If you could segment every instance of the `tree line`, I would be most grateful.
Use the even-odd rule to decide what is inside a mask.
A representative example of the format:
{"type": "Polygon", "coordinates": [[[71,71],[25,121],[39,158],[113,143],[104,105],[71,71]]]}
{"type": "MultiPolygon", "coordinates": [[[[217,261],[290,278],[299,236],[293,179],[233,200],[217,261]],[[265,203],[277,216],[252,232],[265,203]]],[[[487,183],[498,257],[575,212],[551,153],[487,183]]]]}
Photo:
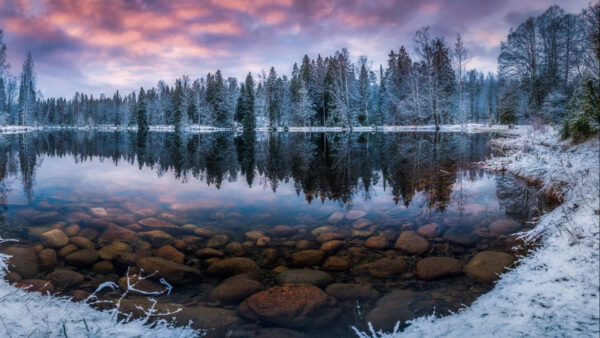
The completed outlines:
{"type": "Polygon", "coordinates": [[[434,125],[471,123],[527,123],[531,121],[563,122],[567,135],[569,130],[597,131],[600,118],[598,111],[600,23],[599,5],[595,3],[577,14],[566,13],[559,6],[552,6],[539,16],[529,18],[511,30],[501,45],[497,75],[467,68],[471,56],[460,35],[450,44],[440,37],[433,36],[429,26],[415,32],[411,54],[406,46],[390,51],[386,64],[375,68],[365,55],[353,62],[346,48],[329,56],[312,58],[307,55],[298,63],[293,64],[291,75],[279,74],[274,67],[255,75],[250,73],[240,84],[236,78],[223,76],[220,70],[194,80],[184,75],[171,86],[162,80],[154,87],[127,94],[116,92],[111,96],[96,97],[78,92],[71,98],[45,98],[36,90],[33,59],[29,53],[18,78],[9,76],[6,49],[0,30],[0,116],[3,124],[87,126],[136,126],[143,130],[152,125],[173,125],[177,129],[190,125],[204,125],[224,128],[241,127],[250,131],[257,127],[324,126],[434,125]]]}

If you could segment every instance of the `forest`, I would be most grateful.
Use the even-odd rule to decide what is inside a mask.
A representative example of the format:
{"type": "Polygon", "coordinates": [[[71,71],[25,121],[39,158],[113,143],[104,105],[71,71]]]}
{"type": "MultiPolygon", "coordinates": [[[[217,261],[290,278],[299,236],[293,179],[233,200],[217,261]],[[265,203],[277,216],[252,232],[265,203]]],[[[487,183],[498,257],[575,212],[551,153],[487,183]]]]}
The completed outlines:
{"type": "Polygon", "coordinates": [[[567,13],[558,6],[552,6],[538,16],[529,18],[511,30],[501,44],[497,73],[484,73],[468,67],[471,55],[460,34],[450,43],[434,35],[429,27],[420,28],[414,35],[413,45],[390,51],[386,65],[374,66],[367,56],[359,56],[355,63],[346,48],[329,56],[304,57],[294,64],[290,75],[281,74],[273,67],[258,74],[249,73],[243,81],[223,75],[220,70],[197,79],[184,75],[171,84],[161,80],[156,86],[125,94],[117,91],[112,96],[104,95],[97,97],[77,92],[70,98],[45,98],[36,85],[33,56],[28,53],[19,76],[11,75],[6,56],[7,49],[0,29],[0,123],[7,125],[36,126],[102,126],[135,127],[142,131],[150,126],[169,125],[178,130],[193,125],[252,130],[258,127],[278,128],[315,126],[344,127],[395,125],[431,125],[477,123],[498,124],[554,123],[563,125],[563,136],[585,136],[598,132],[600,124],[600,66],[600,5],[596,3],[576,14],[567,13]]]}

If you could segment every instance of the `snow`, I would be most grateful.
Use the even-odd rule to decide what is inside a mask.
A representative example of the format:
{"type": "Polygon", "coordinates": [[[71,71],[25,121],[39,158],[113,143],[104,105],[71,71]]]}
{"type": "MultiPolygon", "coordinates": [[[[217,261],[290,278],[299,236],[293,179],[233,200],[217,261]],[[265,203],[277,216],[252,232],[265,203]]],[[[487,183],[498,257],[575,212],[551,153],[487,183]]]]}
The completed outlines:
{"type": "MultiPolygon", "coordinates": [[[[414,125],[392,126],[383,126],[336,127],[288,127],[287,131],[292,132],[431,132],[435,131],[435,125],[414,125]]],[[[64,129],[110,131],[137,131],[137,126],[93,125],[95,126],[63,126],[50,125],[46,126],[0,126],[0,134],[27,132],[37,130],[64,129]]],[[[440,125],[440,132],[465,132],[469,133],[486,132],[508,132],[514,128],[518,127],[503,125],[469,124],[463,124],[461,125],[440,125]]],[[[225,131],[243,131],[242,127],[226,128],[220,128],[212,126],[192,124],[183,127],[184,131],[192,133],[216,132],[225,131]]],[[[174,125],[151,125],[148,130],[159,132],[171,132],[175,131],[174,125]]],[[[269,132],[273,130],[268,127],[258,127],[254,130],[262,132],[269,132]]],[[[275,131],[284,132],[287,128],[279,127],[275,131]]]]}
{"type": "Polygon", "coordinates": [[[201,334],[188,327],[175,327],[164,320],[150,322],[146,319],[141,319],[126,321],[117,319],[117,311],[99,311],[82,302],[76,303],[65,297],[56,297],[36,292],[29,292],[11,285],[4,279],[7,255],[0,254],[0,337],[112,337],[195,337],[201,334]]]}
{"type": "Polygon", "coordinates": [[[596,337],[600,334],[599,301],[600,275],[599,174],[599,142],[597,138],[576,146],[560,140],[555,129],[535,130],[529,127],[520,127],[513,130],[516,134],[511,137],[494,140],[492,145],[506,152],[504,156],[490,159],[481,165],[492,170],[505,170],[527,179],[538,182],[544,190],[562,196],[563,204],[540,218],[535,228],[519,235],[526,240],[538,239],[541,243],[540,247],[526,257],[521,257],[519,266],[503,275],[492,291],[482,296],[470,306],[445,317],[430,316],[414,319],[404,331],[396,329],[394,333],[370,332],[357,332],[360,337],[455,337],[482,336],[513,337],[520,336],[547,337],[563,336],[596,337]]]}

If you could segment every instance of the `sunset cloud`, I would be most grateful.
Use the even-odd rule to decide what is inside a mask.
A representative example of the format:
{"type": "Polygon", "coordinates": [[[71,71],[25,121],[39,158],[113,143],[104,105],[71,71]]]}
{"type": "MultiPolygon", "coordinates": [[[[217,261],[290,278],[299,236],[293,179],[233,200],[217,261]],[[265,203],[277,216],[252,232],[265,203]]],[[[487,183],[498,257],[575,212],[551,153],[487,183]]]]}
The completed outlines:
{"type": "MultiPolygon", "coordinates": [[[[514,0],[504,1],[455,0],[401,1],[336,0],[332,1],[270,0],[249,1],[243,0],[193,1],[124,0],[120,1],[88,0],[0,0],[0,28],[5,30],[13,74],[17,73],[27,50],[31,51],[35,59],[39,87],[46,96],[70,96],[77,90],[97,94],[155,85],[159,79],[170,81],[183,74],[199,77],[220,68],[226,76],[243,77],[248,71],[257,72],[275,66],[279,73],[289,73],[294,62],[300,61],[303,55],[328,55],[343,47],[348,47],[354,59],[366,53],[375,67],[384,62],[390,50],[405,45],[411,52],[413,33],[422,26],[430,25],[434,34],[453,40],[457,32],[461,32],[468,47],[474,56],[470,65],[480,67],[485,71],[494,71],[500,43],[510,28],[528,15],[540,13],[554,1],[540,0],[532,3],[514,0]]],[[[568,11],[578,11],[587,5],[587,0],[558,3],[568,11]]]]}

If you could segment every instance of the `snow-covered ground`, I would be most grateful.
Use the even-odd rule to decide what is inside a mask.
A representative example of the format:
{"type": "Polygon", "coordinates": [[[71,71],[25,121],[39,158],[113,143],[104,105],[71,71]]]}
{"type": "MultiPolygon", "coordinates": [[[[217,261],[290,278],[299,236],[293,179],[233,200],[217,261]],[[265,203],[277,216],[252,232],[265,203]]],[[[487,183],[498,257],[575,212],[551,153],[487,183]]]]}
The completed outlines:
{"type": "Polygon", "coordinates": [[[469,307],[449,316],[439,318],[434,315],[416,319],[405,330],[392,333],[370,332],[358,334],[362,337],[520,337],[598,337],[600,333],[600,307],[599,303],[600,265],[599,255],[600,243],[600,212],[599,189],[600,147],[598,138],[576,145],[560,141],[556,130],[536,131],[526,126],[513,130],[518,134],[511,137],[494,140],[492,145],[505,151],[505,156],[490,159],[481,165],[492,170],[505,170],[532,181],[536,181],[546,190],[562,197],[563,203],[551,212],[542,216],[535,228],[519,235],[528,240],[539,239],[542,245],[528,256],[521,258],[518,266],[513,270],[504,274],[491,292],[482,296],[469,307]]]}
{"type": "Polygon", "coordinates": [[[142,319],[127,321],[118,320],[116,311],[99,311],[82,302],[75,303],[64,297],[56,297],[35,292],[29,292],[11,285],[4,279],[6,264],[6,256],[0,253],[0,337],[124,337],[197,337],[200,333],[187,327],[175,327],[162,320],[152,322],[142,319]]]}
{"type": "MultiPolygon", "coordinates": [[[[393,126],[366,126],[347,128],[349,127],[288,127],[287,131],[292,132],[410,132],[435,131],[435,125],[423,125],[419,126],[415,125],[393,126]]],[[[62,126],[50,125],[48,126],[0,126],[0,134],[15,133],[22,133],[36,130],[67,129],[109,131],[136,131],[138,126],[93,125],[95,126],[62,126]]],[[[439,132],[466,132],[470,133],[485,132],[507,132],[515,128],[504,125],[467,124],[460,125],[441,125],[439,132]]],[[[233,128],[221,128],[210,126],[193,124],[184,127],[183,130],[187,132],[196,133],[227,131],[242,131],[241,127],[233,128]]],[[[148,127],[150,131],[167,132],[173,132],[176,128],[172,125],[153,125],[148,127]]],[[[258,127],[255,131],[267,132],[271,131],[271,128],[265,127],[258,127]]],[[[287,130],[284,127],[278,127],[276,130],[282,132],[287,130]]]]}

